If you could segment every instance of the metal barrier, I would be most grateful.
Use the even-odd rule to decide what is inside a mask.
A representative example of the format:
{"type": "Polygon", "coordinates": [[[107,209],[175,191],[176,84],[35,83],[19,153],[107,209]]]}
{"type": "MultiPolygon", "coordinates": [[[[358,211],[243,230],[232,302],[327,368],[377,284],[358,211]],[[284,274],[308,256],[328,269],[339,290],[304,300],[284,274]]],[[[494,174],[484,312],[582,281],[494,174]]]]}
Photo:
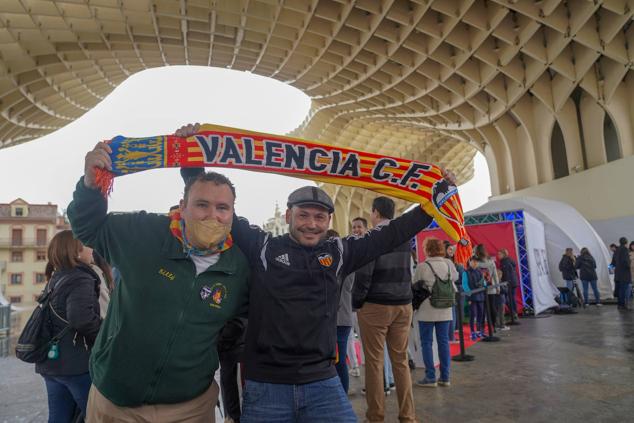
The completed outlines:
{"type": "Polygon", "coordinates": [[[11,321],[10,317],[11,309],[10,303],[5,305],[0,305],[0,357],[6,357],[9,355],[10,341],[10,331],[11,321]]]}
{"type": "MultiPolygon", "coordinates": [[[[508,281],[480,288],[466,292],[462,291],[457,293],[457,303],[458,311],[457,315],[459,336],[460,354],[452,357],[453,361],[463,362],[468,361],[473,361],[476,357],[465,353],[464,336],[463,326],[464,318],[464,298],[469,297],[474,294],[486,291],[487,289],[500,287],[503,285],[508,285],[508,281]]],[[[487,342],[496,342],[501,341],[499,337],[493,335],[495,332],[495,326],[491,320],[491,305],[488,299],[488,295],[485,295],[485,304],[487,327],[488,336],[482,338],[482,341],[487,342]]],[[[511,319],[513,323],[514,321],[513,313],[511,311],[511,319]]]]}

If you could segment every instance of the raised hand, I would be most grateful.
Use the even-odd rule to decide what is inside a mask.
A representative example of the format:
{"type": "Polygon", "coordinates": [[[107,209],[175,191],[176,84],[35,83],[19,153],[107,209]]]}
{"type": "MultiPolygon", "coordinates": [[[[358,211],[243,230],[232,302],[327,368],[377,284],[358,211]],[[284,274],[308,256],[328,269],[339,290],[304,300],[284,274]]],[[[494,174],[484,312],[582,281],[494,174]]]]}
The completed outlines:
{"type": "Polygon", "coordinates": [[[92,151],[87,153],[85,157],[84,178],[84,185],[89,188],[96,188],[95,177],[97,168],[112,170],[112,162],[109,155],[112,151],[109,145],[104,142],[98,142],[92,151]]]}

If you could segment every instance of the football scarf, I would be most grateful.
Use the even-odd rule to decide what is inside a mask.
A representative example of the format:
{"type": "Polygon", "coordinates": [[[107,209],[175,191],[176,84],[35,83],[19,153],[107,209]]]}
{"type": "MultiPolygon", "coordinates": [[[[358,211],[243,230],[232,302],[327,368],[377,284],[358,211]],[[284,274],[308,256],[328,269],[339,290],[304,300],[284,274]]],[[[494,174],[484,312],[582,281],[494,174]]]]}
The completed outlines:
{"type": "Polygon", "coordinates": [[[454,241],[460,241],[456,253],[456,260],[465,264],[471,253],[458,191],[443,178],[441,169],[437,165],[371,153],[294,138],[255,132],[227,127],[205,124],[200,127],[198,133],[186,138],[169,135],[136,138],[117,136],[108,142],[112,150],[112,172],[97,168],[97,183],[103,194],[108,195],[111,190],[114,177],[151,169],[170,167],[220,167],[272,173],[329,183],[368,189],[383,194],[419,204],[454,241]]]}

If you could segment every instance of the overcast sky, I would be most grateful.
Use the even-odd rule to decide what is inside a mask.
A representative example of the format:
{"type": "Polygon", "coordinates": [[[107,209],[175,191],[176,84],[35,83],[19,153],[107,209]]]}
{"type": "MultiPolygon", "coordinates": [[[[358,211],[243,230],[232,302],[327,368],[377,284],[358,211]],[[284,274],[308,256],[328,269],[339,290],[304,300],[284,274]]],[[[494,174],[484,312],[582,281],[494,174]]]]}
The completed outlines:
{"type": "MultiPolygon", "coordinates": [[[[7,203],[19,197],[30,203],[54,203],[65,209],[71,199],[75,183],[83,173],[84,156],[98,141],[111,138],[116,135],[147,136],[171,133],[180,125],[191,122],[211,123],[282,135],[296,128],[304,119],[308,112],[310,101],[301,91],[277,81],[248,73],[216,68],[174,66],[148,70],[130,77],[92,110],[60,130],[34,141],[0,150],[0,203],[7,203]]],[[[177,169],[157,169],[117,178],[109,202],[109,209],[119,211],[143,210],[165,212],[182,197],[183,184],[177,169]]],[[[232,170],[222,170],[237,187],[236,211],[254,223],[261,224],[272,216],[276,201],[283,207],[287,196],[293,189],[305,185],[307,181],[281,176],[232,170]]],[[[486,160],[478,154],[475,164],[475,178],[460,188],[460,195],[466,211],[485,203],[490,194],[490,185],[486,160]]]]}

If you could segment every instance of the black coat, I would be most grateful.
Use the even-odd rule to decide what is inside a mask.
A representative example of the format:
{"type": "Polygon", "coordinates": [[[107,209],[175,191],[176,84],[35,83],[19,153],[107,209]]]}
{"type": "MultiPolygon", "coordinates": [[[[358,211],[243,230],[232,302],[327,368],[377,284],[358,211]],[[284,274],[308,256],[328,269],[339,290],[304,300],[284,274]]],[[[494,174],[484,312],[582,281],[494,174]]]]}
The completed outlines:
{"type": "MultiPolygon", "coordinates": [[[[59,342],[59,358],[52,360],[48,359],[41,363],[36,363],[36,372],[43,375],[56,376],[68,376],[84,374],[88,372],[88,362],[92,346],[99,331],[101,323],[99,303],[99,276],[89,267],[83,264],[72,269],[55,272],[49,282],[53,289],[51,304],[56,313],[63,319],[67,320],[70,328],[59,342]],[[59,292],[55,288],[62,278],[67,278],[59,287],[59,292]]],[[[53,314],[53,321],[54,333],[58,333],[67,325],[53,314]]]]}
{"type": "Polygon", "coordinates": [[[596,263],[594,259],[589,253],[585,255],[581,255],[577,257],[575,265],[576,269],[579,269],[579,275],[581,280],[586,281],[595,281],[598,279],[596,271],[596,263]]]}
{"type": "Polygon", "coordinates": [[[628,248],[625,246],[619,246],[615,252],[612,259],[612,264],[615,268],[614,279],[616,282],[627,283],[632,283],[632,276],[630,266],[630,260],[628,248]]]}
{"type": "Polygon", "coordinates": [[[561,271],[563,279],[567,281],[570,280],[576,280],[578,277],[574,262],[572,257],[565,255],[563,255],[561,260],[559,264],[559,270],[561,271]]]}
{"type": "Polygon", "coordinates": [[[500,262],[500,266],[502,273],[502,282],[509,282],[509,286],[515,288],[518,286],[518,280],[516,266],[515,262],[509,257],[504,257],[500,262]]]}
{"type": "MultiPolygon", "coordinates": [[[[289,234],[275,237],[249,224],[247,220],[234,218],[232,232],[233,240],[245,254],[251,265],[249,315],[244,358],[246,378],[260,382],[288,384],[303,384],[338,376],[334,366],[336,339],[336,322],[340,291],[340,283],[346,276],[372,261],[402,245],[431,223],[432,219],[419,206],[403,215],[367,233],[364,237],[330,238],[310,247],[301,245],[292,239],[289,234]]],[[[411,280],[408,293],[411,299],[411,280]]]]}

